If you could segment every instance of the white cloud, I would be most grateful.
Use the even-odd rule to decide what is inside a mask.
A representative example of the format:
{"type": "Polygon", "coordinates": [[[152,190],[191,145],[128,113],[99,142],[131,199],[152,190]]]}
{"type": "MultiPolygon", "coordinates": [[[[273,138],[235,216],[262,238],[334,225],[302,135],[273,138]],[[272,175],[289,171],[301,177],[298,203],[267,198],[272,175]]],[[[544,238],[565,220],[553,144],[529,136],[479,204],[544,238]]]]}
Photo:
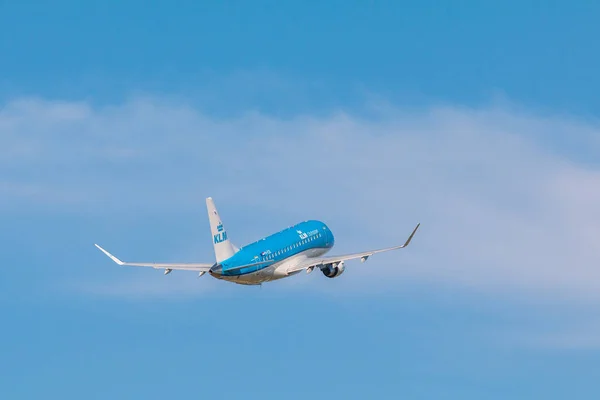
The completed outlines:
{"type": "Polygon", "coordinates": [[[403,240],[417,222],[424,223],[409,250],[359,264],[343,277],[358,286],[372,279],[381,284],[409,278],[458,285],[485,292],[539,294],[596,302],[600,299],[600,205],[600,168],[577,154],[590,155],[599,150],[600,129],[595,123],[567,117],[537,115],[506,107],[479,109],[443,107],[407,111],[388,106],[379,108],[367,119],[340,112],[326,117],[299,116],[286,119],[253,113],[229,119],[213,118],[185,104],[146,98],[111,107],[95,108],[85,104],[26,99],[6,104],[0,112],[0,166],[5,172],[0,179],[1,207],[6,211],[51,200],[58,212],[76,208],[96,213],[98,204],[113,211],[160,212],[166,208],[197,211],[203,207],[203,198],[211,194],[219,203],[234,207],[254,223],[237,231],[238,238],[252,238],[288,223],[312,217],[326,220],[336,233],[338,252],[390,245],[403,240]]]}

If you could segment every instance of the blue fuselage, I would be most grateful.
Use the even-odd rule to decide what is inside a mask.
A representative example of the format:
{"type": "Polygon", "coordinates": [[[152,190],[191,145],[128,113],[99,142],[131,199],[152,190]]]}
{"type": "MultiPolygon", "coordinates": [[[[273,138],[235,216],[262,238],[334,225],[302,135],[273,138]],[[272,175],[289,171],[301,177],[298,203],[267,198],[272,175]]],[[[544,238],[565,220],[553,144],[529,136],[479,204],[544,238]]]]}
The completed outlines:
{"type": "Polygon", "coordinates": [[[276,272],[276,267],[292,257],[310,257],[319,256],[330,250],[334,244],[334,237],[330,229],[322,221],[310,220],[295,225],[274,234],[242,247],[233,256],[211,268],[210,274],[218,278],[234,281],[245,281],[249,284],[262,282],[279,278],[276,272]],[[264,264],[256,265],[230,271],[227,270],[242,265],[264,262],[264,264]]]}

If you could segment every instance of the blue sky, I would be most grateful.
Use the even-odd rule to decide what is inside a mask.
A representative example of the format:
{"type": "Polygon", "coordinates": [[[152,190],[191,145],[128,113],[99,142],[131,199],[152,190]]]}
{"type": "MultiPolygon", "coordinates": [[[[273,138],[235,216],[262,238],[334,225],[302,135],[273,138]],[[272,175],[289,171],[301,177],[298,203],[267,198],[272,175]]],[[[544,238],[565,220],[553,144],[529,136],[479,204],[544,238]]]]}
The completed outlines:
{"type": "Polygon", "coordinates": [[[600,127],[598,25],[600,6],[592,2],[554,2],[542,9],[538,2],[298,2],[152,2],[4,2],[0,4],[0,201],[3,277],[0,281],[0,308],[4,323],[0,335],[0,397],[14,399],[44,396],[67,398],[163,398],[167,397],[260,398],[565,399],[598,396],[600,276],[597,238],[600,233],[600,127]],[[211,262],[213,257],[204,200],[213,196],[233,241],[240,245],[309,217],[325,220],[337,236],[335,253],[380,247],[403,241],[417,221],[423,225],[408,249],[351,265],[342,277],[330,280],[319,274],[302,275],[258,288],[240,287],[192,274],[118,268],[92,246],[98,242],[124,260],[211,262]]]}
{"type": "Polygon", "coordinates": [[[218,99],[221,107],[244,100],[239,106],[281,108],[281,113],[293,106],[314,108],[360,104],[357,98],[365,90],[410,104],[437,100],[477,104],[500,92],[523,103],[585,113],[596,113],[600,106],[597,96],[596,68],[599,56],[596,49],[598,4],[591,1],[555,1],[542,8],[537,1],[478,2],[428,1],[414,2],[392,1],[355,2],[339,1],[317,2],[289,1],[283,6],[276,1],[231,1],[213,2],[179,1],[176,7],[167,1],[107,1],[83,6],[77,1],[59,1],[52,2],[3,2],[1,20],[2,79],[3,98],[24,93],[96,101],[110,101],[138,91],[198,96],[208,88],[217,96],[223,80],[231,82],[231,76],[254,74],[272,76],[256,84],[251,76],[243,83],[246,93],[236,100],[229,92],[218,99]],[[300,93],[286,93],[293,82],[300,93]]]}

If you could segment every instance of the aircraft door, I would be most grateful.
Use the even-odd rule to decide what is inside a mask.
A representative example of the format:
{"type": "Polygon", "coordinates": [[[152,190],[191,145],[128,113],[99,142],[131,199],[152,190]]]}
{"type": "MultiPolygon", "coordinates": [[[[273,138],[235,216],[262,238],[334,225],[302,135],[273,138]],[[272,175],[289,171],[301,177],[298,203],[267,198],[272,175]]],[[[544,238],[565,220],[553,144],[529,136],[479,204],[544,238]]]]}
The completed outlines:
{"type": "MultiPolygon", "coordinates": [[[[259,266],[257,272],[257,276],[260,278],[264,278],[266,274],[265,275],[265,270],[264,266],[259,266]]],[[[260,261],[266,261],[268,256],[267,252],[264,252],[260,253],[260,261]]]]}
{"type": "Polygon", "coordinates": [[[332,247],[334,242],[334,239],[332,234],[330,230],[325,226],[323,226],[323,235],[325,239],[325,246],[328,247],[332,247]]]}

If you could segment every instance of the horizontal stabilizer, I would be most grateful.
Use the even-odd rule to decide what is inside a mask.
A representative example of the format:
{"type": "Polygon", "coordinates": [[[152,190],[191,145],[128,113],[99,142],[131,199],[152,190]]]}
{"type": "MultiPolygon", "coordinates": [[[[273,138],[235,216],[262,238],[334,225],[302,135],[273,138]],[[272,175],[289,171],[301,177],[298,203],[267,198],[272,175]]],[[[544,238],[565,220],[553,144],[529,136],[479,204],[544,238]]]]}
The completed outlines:
{"type": "Polygon", "coordinates": [[[226,272],[237,271],[242,269],[251,267],[255,266],[264,265],[272,263],[272,261],[263,261],[259,262],[248,264],[231,267],[223,268],[223,271],[226,272]]]}

